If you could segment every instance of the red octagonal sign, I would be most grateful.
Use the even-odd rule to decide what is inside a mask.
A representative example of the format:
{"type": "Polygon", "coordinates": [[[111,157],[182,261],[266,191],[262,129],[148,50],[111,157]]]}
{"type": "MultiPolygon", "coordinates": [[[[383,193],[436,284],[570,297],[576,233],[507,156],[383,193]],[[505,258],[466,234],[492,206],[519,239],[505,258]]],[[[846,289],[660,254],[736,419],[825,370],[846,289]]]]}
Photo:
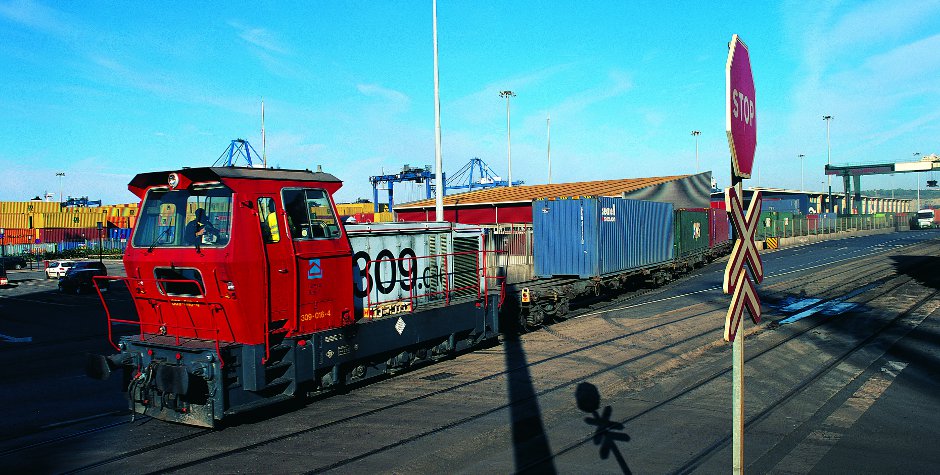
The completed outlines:
{"type": "Polygon", "coordinates": [[[731,40],[726,67],[726,80],[727,102],[726,128],[732,159],[733,171],[735,175],[741,178],[750,178],[753,166],[757,137],[755,98],[755,89],[747,47],[735,33],[731,40]]]}

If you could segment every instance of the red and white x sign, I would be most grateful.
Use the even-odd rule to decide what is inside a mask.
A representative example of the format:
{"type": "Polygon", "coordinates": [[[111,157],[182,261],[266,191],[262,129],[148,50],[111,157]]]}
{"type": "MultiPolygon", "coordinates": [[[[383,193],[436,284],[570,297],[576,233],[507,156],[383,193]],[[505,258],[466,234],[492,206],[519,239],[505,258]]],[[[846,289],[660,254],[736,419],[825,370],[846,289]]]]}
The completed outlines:
{"type": "Polygon", "coordinates": [[[750,269],[757,283],[763,282],[763,269],[761,260],[754,240],[759,219],[759,214],[761,207],[761,193],[756,191],[748,207],[746,216],[744,212],[740,189],[736,187],[726,188],[726,204],[730,210],[733,227],[738,238],[735,243],[725,271],[723,286],[724,293],[729,294],[734,293],[741,273],[745,272],[744,267],[745,262],[750,269]]]}
{"type": "Polygon", "coordinates": [[[726,317],[724,333],[724,339],[729,342],[734,341],[737,332],[740,327],[740,323],[745,307],[750,313],[752,320],[755,324],[760,322],[761,312],[760,300],[753,283],[746,272],[742,271],[738,276],[731,304],[726,317]]]}

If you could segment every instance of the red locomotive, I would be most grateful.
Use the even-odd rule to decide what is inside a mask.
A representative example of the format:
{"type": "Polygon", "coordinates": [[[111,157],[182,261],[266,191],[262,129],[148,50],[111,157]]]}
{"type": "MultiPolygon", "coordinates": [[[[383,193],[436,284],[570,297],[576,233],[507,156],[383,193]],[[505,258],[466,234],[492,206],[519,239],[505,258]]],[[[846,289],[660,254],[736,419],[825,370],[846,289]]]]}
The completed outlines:
{"type": "Polygon", "coordinates": [[[502,291],[485,271],[481,229],[448,223],[399,223],[343,226],[338,217],[332,196],[343,184],[335,176],[321,172],[224,167],[211,167],[139,174],[128,186],[141,200],[140,215],[123,259],[127,275],[123,280],[133,300],[136,315],[113,315],[104,299],[110,330],[115,323],[139,325],[139,333],[113,342],[118,354],[89,357],[88,372],[102,379],[122,367],[129,379],[127,391],[133,411],[166,420],[211,427],[229,415],[282,400],[337,388],[349,382],[403,369],[416,361],[438,359],[496,336],[502,291]]]}

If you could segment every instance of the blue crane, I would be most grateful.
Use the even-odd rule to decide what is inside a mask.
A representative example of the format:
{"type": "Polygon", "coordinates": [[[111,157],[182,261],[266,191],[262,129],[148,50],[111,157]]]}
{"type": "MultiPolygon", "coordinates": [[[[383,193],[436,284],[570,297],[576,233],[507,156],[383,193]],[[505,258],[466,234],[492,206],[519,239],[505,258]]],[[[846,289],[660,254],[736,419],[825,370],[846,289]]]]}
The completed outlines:
{"type": "Polygon", "coordinates": [[[238,138],[233,140],[230,144],[215,162],[211,166],[217,166],[234,167],[240,158],[243,158],[249,167],[253,167],[252,158],[252,151],[256,158],[260,156],[247,140],[238,138]]]}
{"type": "MultiPolygon", "coordinates": [[[[402,182],[413,182],[419,184],[425,184],[426,198],[431,199],[433,191],[432,182],[435,176],[428,165],[423,168],[411,167],[407,163],[400,172],[395,174],[374,176],[369,177],[373,188],[373,200],[375,213],[380,212],[380,205],[378,199],[378,188],[380,184],[387,183],[388,187],[388,210],[391,211],[394,206],[394,184],[402,182]]],[[[446,180],[446,174],[441,178],[446,180]]]]}
{"type": "MultiPolygon", "coordinates": [[[[472,191],[477,189],[481,189],[508,186],[508,181],[504,180],[493,172],[489,166],[481,159],[477,157],[473,157],[469,162],[452,175],[445,186],[445,191],[452,190],[461,190],[472,191]]],[[[520,180],[512,183],[515,186],[524,184],[524,181],[520,180]]]]}

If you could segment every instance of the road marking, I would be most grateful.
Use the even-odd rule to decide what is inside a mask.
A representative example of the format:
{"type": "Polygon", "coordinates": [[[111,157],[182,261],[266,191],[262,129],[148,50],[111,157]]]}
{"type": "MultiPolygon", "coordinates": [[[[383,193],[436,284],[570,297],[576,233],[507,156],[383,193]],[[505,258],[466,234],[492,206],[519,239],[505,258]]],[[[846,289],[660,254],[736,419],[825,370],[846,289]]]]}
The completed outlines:
{"type": "Polygon", "coordinates": [[[8,342],[15,343],[25,343],[33,341],[31,337],[16,337],[0,334],[0,340],[4,340],[8,342]]]}
{"type": "Polygon", "coordinates": [[[856,289],[849,293],[837,298],[809,308],[801,312],[779,321],[778,324],[789,324],[818,313],[822,313],[828,316],[835,316],[853,309],[857,307],[857,303],[844,302],[845,301],[880,285],[872,283],[856,289]]]}
{"type": "Polygon", "coordinates": [[[807,298],[790,304],[780,309],[781,312],[788,313],[805,309],[806,308],[817,304],[823,299],[815,298],[807,298]]]}
{"type": "Polygon", "coordinates": [[[808,473],[822,460],[832,447],[838,444],[843,436],[877,400],[893,382],[897,374],[908,365],[903,362],[888,362],[887,366],[881,369],[883,374],[876,374],[867,381],[839,408],[827,417],[819,429],[814,430],[770,471],[774,473],[808,473]]]}

